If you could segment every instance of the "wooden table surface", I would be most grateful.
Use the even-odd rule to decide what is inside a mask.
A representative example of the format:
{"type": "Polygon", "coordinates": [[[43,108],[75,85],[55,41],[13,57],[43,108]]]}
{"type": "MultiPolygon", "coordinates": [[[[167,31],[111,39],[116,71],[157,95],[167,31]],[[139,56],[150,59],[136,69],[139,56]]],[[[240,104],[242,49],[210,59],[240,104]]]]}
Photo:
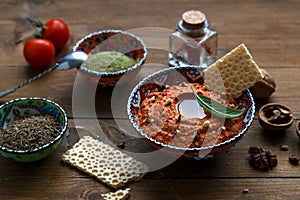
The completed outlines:
{"type": "Polygon", "coordinates": [[[112,191],[110,187],[62,162],[60,157],[65,150],[81,136],[87,134],[95,135],[104,133],[114,142],[125,140],[125,150],[134,151],[149,148],[146,143],[131,136],[134,131],[128,121],[126,111],[127,98],[134,85],[146,75],[166,66],[168,62],[167,57],[168,37],[164,33],[173,30],[182,12],[192,9],[198,9],[206,13],[212,28],[218,31],[218,57],[222,56],[241,43],[245,43],[259,66],[271,73],[277,84],[276,92],[267,100],[256,100],[257,109],[265,103],[274,102],[286,104],[292,109],[295,119],[293,126],[280,135],[264,131],[257,120],[257,116],[244,138],[227,152],[216,156],[209,160],[195,161],[181,158],[164,167],[148,173],[141,181],[128,184],[131,189],[131,199],[176,199],[180,200],[211,199],[300,199],[300,166],[294,166],[288,162],[288,157],[293,154],[300,155],[300,141],[295,132],[295,125],[300,116],[300,78],[300,39],[299,12],[300,0],[252,0],[248,1],[236,0],[191,0],[187,1],[173,0],[144,0],[115,0],[111,1],[77,0],[2,0],[0,4],[0,91],[8,89],[42,71],[29,67],[22,55],[23,44],[14,45],[16,37],[27,30],[26,18],[30,17],[44,21],[54,17],[62,18],[68,24],[71,34],[69,45],[59,53],[58,58],[70,51],[75,42],[88,33],[106,29],[115,29],[131,31],[141,37],[149,47],[149,55],[142,72],[126,87],[122,86],[125,95],[114,94],[115,88],[97,88],[79,75],[76,69],[65,71],[55,71],[15,92],[0,99],[0,103],[21,97],[43,97],[57,102],[66,110],[69,120],[70,140],[66,139],[56,152],[44,160],[32,163],[17,163],[0,157],[0,199],[100,199],[100,194],[112,191]],[[278,156],[278,165],[271,170],[263,171],[253,169],[248,162],[248,150],[249,146],[259,146],[273,151],[278,156]],[[77,99],[88,99],[97,105],[91,109],[77,99]],[[80,89],[81,83],[95,89],[92,94],[80,89]],[[164,37],[150,37],[152,30],[161,31],[164,37]],[[281,151],[279,147],[284,144],[289,146],[288,151],[281,151]],[[245,189],[249,190],[246,194],[245,189]]]}

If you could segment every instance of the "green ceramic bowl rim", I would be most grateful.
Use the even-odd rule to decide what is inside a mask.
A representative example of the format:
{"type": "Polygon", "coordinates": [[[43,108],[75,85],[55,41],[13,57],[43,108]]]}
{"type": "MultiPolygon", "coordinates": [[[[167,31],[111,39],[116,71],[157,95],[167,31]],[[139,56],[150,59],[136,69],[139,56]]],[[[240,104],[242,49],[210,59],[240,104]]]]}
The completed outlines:
{"type": "Polygon", "coordinates": [[[64,119],[64,124],[62,129],[59,135],[53,140],[49,143],[37,148],[28,150],[16,150],[5,148],[7,147],[0,146],[0,150],[8,153],[19,154],[30,154],[35,153],[48,148],[49,147],[53,145],[58,141],[60,140],[67,130],[68,124],[67,116],[65,111],[64,110],[60,105],[53,101],[49,100],[45,98],[33,97],[29,98],[19,98],[12,100],[9,101],[5,103],[0,106],[0,109],[11,104],[13,105],[16,102],[27,100],[36,100],[43,101],[49,103],[53,105],[59,109],[63,115],[64,119]]]}

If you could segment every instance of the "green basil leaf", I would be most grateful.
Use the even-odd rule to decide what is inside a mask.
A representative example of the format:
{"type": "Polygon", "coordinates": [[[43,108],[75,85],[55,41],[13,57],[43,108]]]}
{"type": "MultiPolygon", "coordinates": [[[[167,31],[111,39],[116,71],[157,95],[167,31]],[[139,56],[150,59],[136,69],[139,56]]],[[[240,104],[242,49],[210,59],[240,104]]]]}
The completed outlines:
{"type": "Polygon", "coordinates": [[[245,111],[245,109],[237,110],[230,108],[216,101],[215,101],[208,97],[204,96],[200,94],[197,94],[193,87],[191,87],[197,101],[202,107],[213,115],[224,118],[228,118],[228,119],[232,118],[236,118],[242,116],[245,111]]]}

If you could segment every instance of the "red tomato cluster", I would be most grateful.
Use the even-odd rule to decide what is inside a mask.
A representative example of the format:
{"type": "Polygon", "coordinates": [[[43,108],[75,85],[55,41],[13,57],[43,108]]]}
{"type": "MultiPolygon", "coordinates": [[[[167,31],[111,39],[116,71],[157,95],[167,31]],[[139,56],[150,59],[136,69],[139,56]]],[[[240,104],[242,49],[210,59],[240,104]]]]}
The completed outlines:
{"type": "Polygon", "coordinates": [[[36,23],[41,29],[40,34],[37,38],[31,39],[25,42],[23,49],[23,54],[26,60],[31,66],[39,68],[44,68],[49,66],[52,62],[54,60],[56,51],[61,49],[68,43],[70,36],[69,28],[63,20],[59,19],[51,19],[41,26],[40,22],[36,23]]]}

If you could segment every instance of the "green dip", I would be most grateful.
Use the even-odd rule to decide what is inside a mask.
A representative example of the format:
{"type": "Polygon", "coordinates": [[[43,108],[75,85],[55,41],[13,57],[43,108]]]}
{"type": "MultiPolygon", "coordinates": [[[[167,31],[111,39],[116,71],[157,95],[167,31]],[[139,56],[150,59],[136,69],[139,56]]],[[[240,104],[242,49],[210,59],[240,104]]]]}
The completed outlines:
{"type": "Polygon", "coordinates": [[[136,64],[137,62],[136,60],[122,53],[115,51],[102,51],[97,53],[89,54],[89,55],[86,61],[84,62],[82,66],[86,68],[94,71],[103,72],[114,72],[128,69],[129,68],[136,64]]]}

